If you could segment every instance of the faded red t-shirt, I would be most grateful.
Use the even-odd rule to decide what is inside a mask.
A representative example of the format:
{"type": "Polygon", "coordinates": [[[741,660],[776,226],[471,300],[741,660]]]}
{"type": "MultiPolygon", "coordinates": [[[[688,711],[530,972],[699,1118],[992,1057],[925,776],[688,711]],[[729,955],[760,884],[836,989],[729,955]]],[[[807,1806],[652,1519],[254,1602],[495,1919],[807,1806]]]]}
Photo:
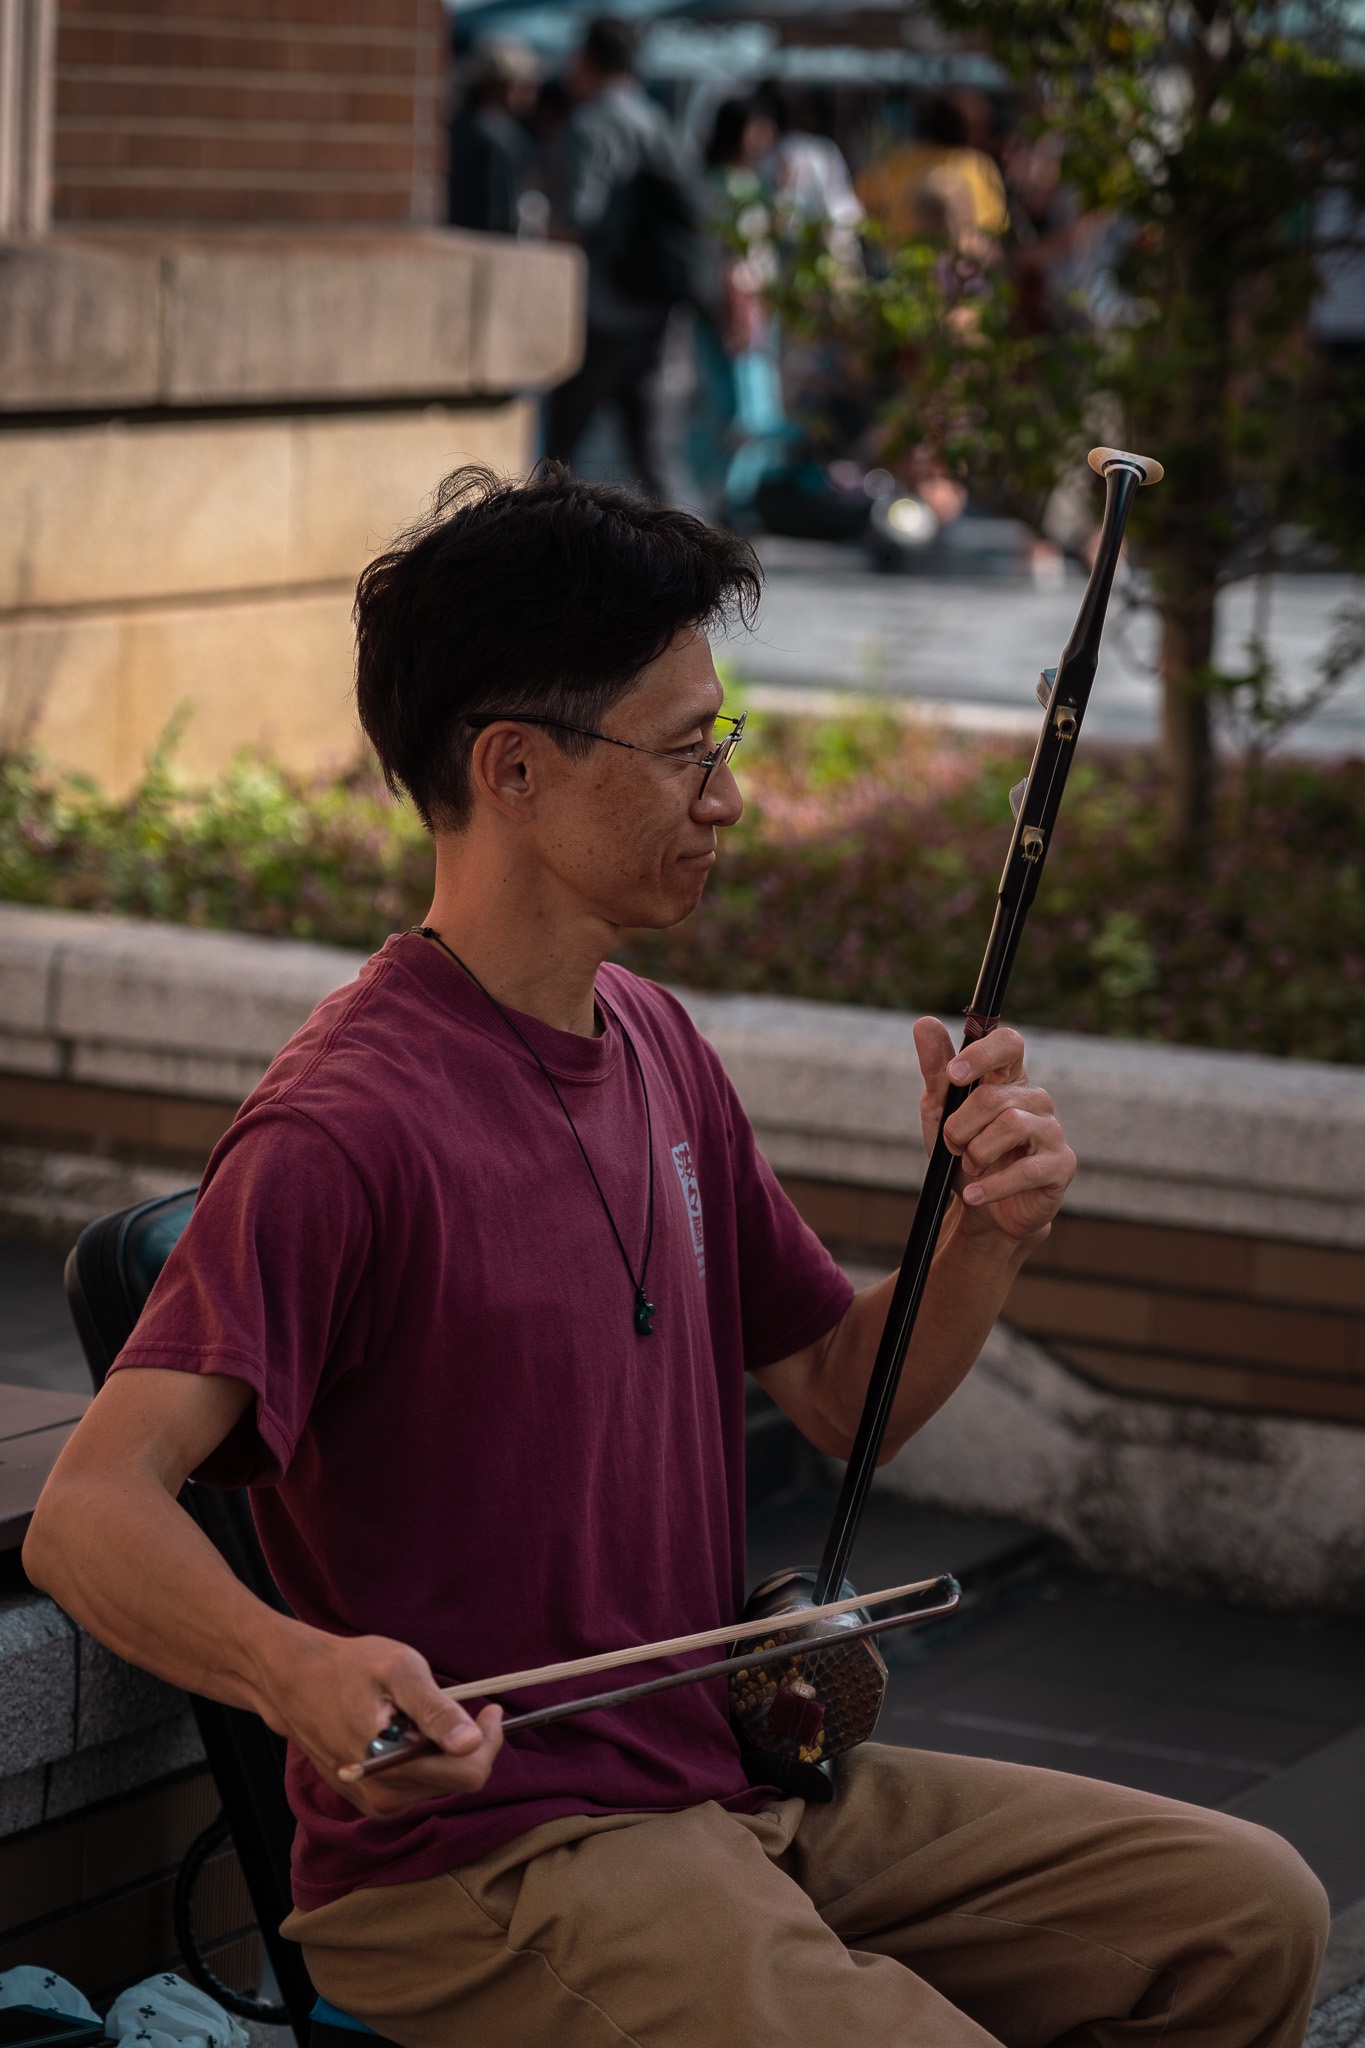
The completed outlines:
{"type": "MultiPolygon", "coordinates": [[[[118,1364],[231,1374],[254,1388],[257,1403],[200,1477],[250,1486],[264,1553],[298,1617],[330,1632],[387,1634],[418,1647],[444,1684],[705,1628],[734,1619],[744,1598],[743,1375],[817,1340],[844,1314],[852,1289],[777,1186],[716,1055],[665,990],[608,966],[598,984],[631,1031],[646,1076],[653,1127],[655,1230],[646,1288],[657,1309],[651,1337],[635,1333],[633,1288],[564,1116],[530,1054],[463,972],[429,941],[392,938],[353,984],[328,998],[278,1057],[213,1155],[196,1209],[118,1364]]],[[[364,1818],[291,1749],[295,1899],[309,1909],[361,1885],[417,1880],[459,1865],[548,1820],[576,1813],[670,1810],[712,1799],[754,1808],[770,1797],[746,1786],[719,1681],[510,1738],[480,1793],[431,1801],[398,1819],[364,1818]]],[[[614,1021],[591,1040],[518,1015],[567,1102],[637,1270],[646,1230],[647,1156],[641,1082],[614,1021]]],[[[509,1712],[583,1692],[582,1682],[512,1696],[509,1712]]]]}

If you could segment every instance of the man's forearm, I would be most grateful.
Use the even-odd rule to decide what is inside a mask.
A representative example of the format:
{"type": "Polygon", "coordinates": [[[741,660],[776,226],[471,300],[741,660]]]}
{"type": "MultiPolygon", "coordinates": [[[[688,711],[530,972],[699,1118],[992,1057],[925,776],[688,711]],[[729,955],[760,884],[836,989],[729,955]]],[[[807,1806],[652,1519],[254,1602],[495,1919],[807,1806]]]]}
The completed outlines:
{"type": "Polygon", "coordinates": [[[306,1639],[318,1633],[275,1611],[247,1591],[184,1509],[157,1484],[131,1476],[123,1483],[90,1482],[76,1474],[44,1495],[24,1549],[26,1574],[96,1638],[123,1658],[177,1685],[228,1704],[250,1708],[278,1727],[268,1674],[285,1659],[306,1654],[306,1639]]]}
{"type": "MultiPolygon", "coordinates": [[[[997,1231],[972,1231],[956,1203],[947,1222],[931,1269],[882,1452],[884,1463],[932,1416],[965,1379],[1004,1304],[1016,1272],[1039,1237],[1018,1244],[997,1231]]],[[[850,1453],[895,1284],[893,1275],[858,1294],[815,1361],[809,1389],[810,1422],[796,1418],[818,1447],[840,1458],[850,1453]]]]}

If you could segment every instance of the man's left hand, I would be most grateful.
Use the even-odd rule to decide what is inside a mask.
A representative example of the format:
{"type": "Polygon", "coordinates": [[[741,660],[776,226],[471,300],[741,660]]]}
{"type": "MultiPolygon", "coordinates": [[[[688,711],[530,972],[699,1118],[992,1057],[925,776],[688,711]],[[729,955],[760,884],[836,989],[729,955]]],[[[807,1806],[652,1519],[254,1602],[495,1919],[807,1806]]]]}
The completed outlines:
{"type": "Polygon", "coordinates": [[[973,1232],[998,1231],[1018,1243],[1045,1232],[1059,1209],[1078,1165],[1046,1091],[1028,1083],[1023,1037],[1011,1027],[999,1027],[958,1054],[949,1033],[939,1019],[925,1017],[915,1022],[915,1042],[925,1083],[920,1112],[926,1150],[933,1149],[949,1081],[959,1086],[979,1084],[944,1127],[945,1140],[961,1161],[953,1183],[962,1203],[961,1228],[973,1232]]]}

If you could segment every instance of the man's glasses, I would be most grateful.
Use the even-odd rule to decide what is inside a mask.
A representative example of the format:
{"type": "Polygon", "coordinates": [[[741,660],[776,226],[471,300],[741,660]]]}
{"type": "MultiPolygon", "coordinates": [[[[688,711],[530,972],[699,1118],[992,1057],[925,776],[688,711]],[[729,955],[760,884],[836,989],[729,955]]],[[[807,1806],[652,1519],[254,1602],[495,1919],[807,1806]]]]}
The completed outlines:
{"type": "Polygon", "coordinates": [[[694,766],[703,772],[697,795],[704,793],[715,768],[728,765],[743,735],[747,712],[737,718],[719,717],[713,722],[731,728],[705,755],[686,759],[680,753],[648,748],[564,721],[521,712],[476,712],[465,714],[465,725],[481,730],[500,720],[536,724],[574,733],[633,751],[638,751],[671,761],[676,765],[694,766]]]}

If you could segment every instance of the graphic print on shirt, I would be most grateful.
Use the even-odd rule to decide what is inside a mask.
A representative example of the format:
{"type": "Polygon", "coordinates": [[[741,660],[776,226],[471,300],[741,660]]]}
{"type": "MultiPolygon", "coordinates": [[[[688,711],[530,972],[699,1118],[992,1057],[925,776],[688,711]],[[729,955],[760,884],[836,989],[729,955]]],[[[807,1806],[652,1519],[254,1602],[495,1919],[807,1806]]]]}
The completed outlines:
{"type": "Polygon", "coordinates": [[[693,1250],[699,1277],[705,1278],[704,1236],[700,1190],[689,1143],[685,1140],[671,1147],[671,1154],[678,1176],[688,1216],[693,1250]]]}

